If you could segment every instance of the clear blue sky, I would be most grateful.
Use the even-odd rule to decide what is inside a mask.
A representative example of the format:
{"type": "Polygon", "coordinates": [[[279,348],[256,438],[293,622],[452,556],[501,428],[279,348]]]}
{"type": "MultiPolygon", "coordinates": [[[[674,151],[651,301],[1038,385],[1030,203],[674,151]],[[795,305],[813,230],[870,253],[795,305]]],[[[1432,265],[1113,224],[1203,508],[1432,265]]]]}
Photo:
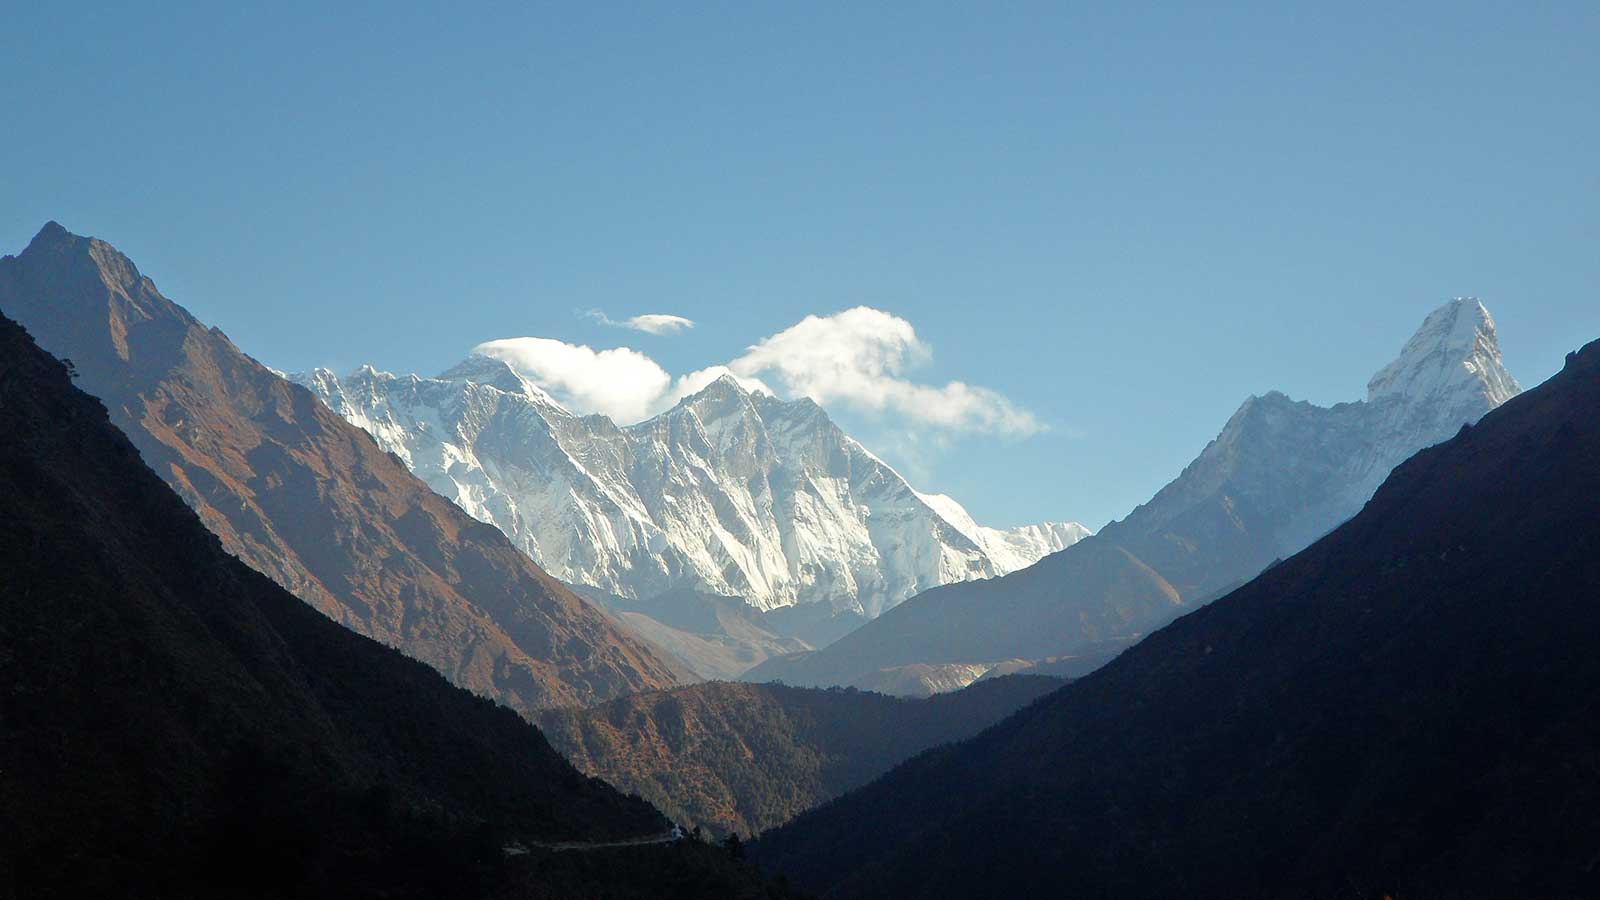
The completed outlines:
{"type": "Polygon", "coordinates": [[[522,335],[641,350],[674,374],[725,361],[803,317],[866,304],[910,320],[933,357],[910,378],[988,386],[1051,426],[1033,437],[946,433],[841,406],[835,416],[930,490],[949,492],[993,525],[1072,517],[1097,527],[1145,499],[1196,454],[1246,395],[1276,388],[1321,403],[1355,398],[1430,308],[1454,295],[1482,296],[1499,319],[1507,363],[1527,385],[1549,376],[1567,351],[1600,333],[1600,4],[1580,2],[1525,8],[1519,4],[1193,6],[1189,11],[1057,4],[928,8],[744,4],[603,11],[593,4],[392,10],[388,4],[275,6],[252,13],[157,5],[24,4],[5,12],[0,39],[0,252],[16,252],[47,218],[117,243],[169,294],[266,363],[286,369],[360,364],[433,374],[483,340],[522,335]],[[625,332],[573,314],[596,306],[614,317],[666,312],[700,324],[673,338],[625,332]]]}

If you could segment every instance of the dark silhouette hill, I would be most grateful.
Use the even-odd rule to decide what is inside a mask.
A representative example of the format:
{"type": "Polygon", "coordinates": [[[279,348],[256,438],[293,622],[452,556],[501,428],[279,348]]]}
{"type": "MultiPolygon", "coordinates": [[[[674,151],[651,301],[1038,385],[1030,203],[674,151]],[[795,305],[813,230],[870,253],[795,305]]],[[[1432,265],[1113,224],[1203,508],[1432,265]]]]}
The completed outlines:
{"type": "Polygon", "coordinates": [[[102,404],[71,386],[68,367],[37,348],[22,328],[0,315],[0,673],[0,897],[485,897],[512,886],[521,897],[652,897],[666,883],[680,896],[769,896],[767,887],[719,849],[694,847],[614,851],[603,869],[571,852],[505,860],[500,848],[510,841],[609,841],[662,833],[666,820],[651,807],[573,769],[517,713],[452,686],[432,668],[341,627],[230,555],[175,494],[142,464],[136,448],[109,422],[102,404]]]}
{"type": "Polygon", "coordinates": [[[1119,897],[1594,897],[1600,889],[1600,587],[1600,341],[1570,356],[1560,374],[1398,466],[1355,518],[1233,593],[1153,634],[1107,665],[965,743],[923,754],[879,780],[768,834],[755,849],[762,861],[830,897],[1114,896],[1119,897]]]}
{"type": "Polygon", "coordinates": [[[311,394],[261,365],[157,291],[127,258],[103,241],[74,235],[50,222],[18,256],[0,258],[0,309],[26,327],[46,351],[75,363],[79,387],[100,398],[144,459],[198,514],[229,551],[330,617],[436,667],[455,683],[525,712],[545,706],[584,703],[694,679],[682,667],[634,637],[537,567],[494,527],[477,521],[428,488],[366,434],[326,408],[311,394]]]}
{"type": "Polygon", "coordinates": [[[953,693],[915,700],[850,689],[810,689],[771,684],[712,682],[620,698],[591,708],[542,711],[537,721],[553,745],[583,770],[644,797],[678,822],[701,825],[721,836],[732,831],[747,835],[768,829],[866,782],[922,750],[973,735],[1065,683],[1058,679],[1030,675],[995,678],[953,693]]]}

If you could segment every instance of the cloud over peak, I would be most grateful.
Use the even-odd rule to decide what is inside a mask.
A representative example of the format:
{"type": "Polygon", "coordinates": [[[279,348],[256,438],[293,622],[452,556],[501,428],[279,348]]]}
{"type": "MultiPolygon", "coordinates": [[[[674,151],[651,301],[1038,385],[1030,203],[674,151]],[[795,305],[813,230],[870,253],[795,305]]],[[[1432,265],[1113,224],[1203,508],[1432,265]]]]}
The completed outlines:
{"type": "Polygon", "coordinates": [[[861,306],[828,316],[811,315],[791,327],[764,339],[728,365],[733,372],[747,376],[770,375],[790,394],[808,396],[823,405],[840,402],[866,412],[892,412],[909,420],[956,430],[996,430],[1011,434],[1034,434],[1044,429],[1035,416],[995,391],[953,380],[941,386],[918,383],[902,376],[906,370],[929,363],[933,354],[908,321],[882,310],[861,306]]]}
{"type": "MultiPolygon", "coordinates": [[[[917,382],[906,373],[931,361],[932,353],[907,320],[881,310],[860,306],[827,316],[810,315],[790,327],[760,340],[726,365],[713,365],[674,378],[650,357],[626,347],[599,350],[539,337],[509,338],[482,343],[472,352],[505,360],[577,413],[602,413],[622,424],[630,424],[657,414],[723,375],[731,375],[748,390],[788,396],[806,396],[825,406],[839,404],[861,413],[893,416],[904,423],[948,431],[988,431],[1023,437],[1045,430],[1036,417],[995,390],[953,380],[940,385],[917,382]]],[[[685,324],[664,326],[673,329],[693,326],[689,321],[673,315],[635,316],[629,323],[647,319],[674,320],[685,324]]],[[[594,310],[597,321],[647,331],[651,328],[610,321],[594,310]]]]}
{"type": "Polygon", "coordinates": [[[597,411],[623,424],[639,421],[655,413],[658,400],[671,387],[672,377],[650,357],[629,348],[593,349],[585,345],[572,345],[558,340],[536,337],[519,337],[487,341],[474,348],[473,353],[503,360],[574,411],[585,414],[597,411]]]}

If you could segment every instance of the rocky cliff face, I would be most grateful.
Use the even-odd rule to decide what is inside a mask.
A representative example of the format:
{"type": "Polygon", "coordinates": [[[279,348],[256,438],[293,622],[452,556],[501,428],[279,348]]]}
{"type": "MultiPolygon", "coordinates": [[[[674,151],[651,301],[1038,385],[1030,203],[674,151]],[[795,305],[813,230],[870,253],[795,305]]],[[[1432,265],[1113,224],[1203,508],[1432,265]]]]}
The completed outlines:
{"type": "Polygon", "coordinates": [[[811,603],[874,616],[913,594],[937,585],[1004,574],[1082,539],[1089,531],[1074,522],[1002,530],[979,526],[954,499],[917,493],[898,473],[840,430],[816,404],[806,399],[785,402],[723,377],[654,419],[621,429],[604,416],[575,416],[502,361],[475,356],[434,379],[391,375],[365,367],[342,379],[323,369],[295,377],[351,422],[365,429],[438,491],[481,520],[492,523],[557,577],[625,597],[646,598],[680,587],[744,598],[761,609],[811,603]]]}

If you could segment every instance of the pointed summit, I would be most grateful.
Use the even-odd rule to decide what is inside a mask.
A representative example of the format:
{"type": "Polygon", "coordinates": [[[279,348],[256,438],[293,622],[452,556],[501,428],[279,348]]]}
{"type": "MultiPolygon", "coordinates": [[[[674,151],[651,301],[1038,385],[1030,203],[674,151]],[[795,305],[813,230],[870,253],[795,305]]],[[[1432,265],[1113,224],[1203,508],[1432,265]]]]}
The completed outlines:
{"type": "Polygon", "coordinates": [[[37,244],[45,245],[58,242],[65,238],[70,238],[74,236],[54,220],[50,220],[44,224],[29,244],[30,248],[37,244]]]}
{"type": "MultiPolygon", "coordinates": [[[[756,417],[757,414],[751,401],[751,392],[731,373],[724,372],[697,390],[683,396],[666,412],[657,418],[666,421],[685,410],[691,410],[700,419],[708,422],[723,418],[733,413],[742,413],[747,417],[756,417]]],[[[647,425],[650,420],[638,424],[647,425]]]]}
{"type": "Polygon", "coordinates": [[[73,360],[88,377],[113,377],[114,368],[100,368],[110,358],[126,364],[142,353],[148,356],[139,362],[170,363],[163,355],[174,349],[170,337],[199,326],[197,320],[158,292],[151,280],[141,275],[131,260],[104,241],[71,233],[54,221],[46,223],[21,254],[0,258],[0,308],[24,324],[41,345],[53,349],[74,347],[73,360]],[[144,341],[142,336],[160,334],[160,338],[144,341]]]}
{"type": "Polygon", "coordinates": [[[36,266],[49,266],[56,271],[75,275],[80,279],[86,277],[98,277],[110,290],[124,292],[135,291],[143,278],[131,260],[110,245],[96,238],[74,234],[52,219],[44,225],[17,258],[30,261],[36,266]]]}
{"type": "Polygon", "coordinates": [[[731,452],[732,447],[767,441],[767,427],[746,389],[730,374],[722,374],[695,392],[683,397],[670,409],[661,415],[631,427],[646,431],[658,426],[671,431],[688,427],[686,423],[691,419],[699,424],[690,428],[704,428],[708,440],[722,452],[731,452]]]}
{"type": "Polygon", "coordinates": [[[685,399],[692,401],[702,400],[731,400],[748,397],[749,393],[736,377],[729,373],[723,373],[704,387],[685,399]]]}
{"type": "Polygon", "coordinates": [[[709,387],[716,387],[721,390],[733,390],[741,394],[745,394],[749,393],[735,376],[726,372],[718,376],[709,387]]]}
{"type": "Polygon", "coordinates": [[[1458,405],[1462,402],[1480,403],[1485,400],[1493,408],[1521,392],[1520,386],[1503,366],[1494,320],[1485,306],[1475,298],[1456,298],[1430,313],[1396,359],[1373,376],[1368,385],[1369,403],[1398,398],[1412,404],[1422,403],[1458,405]]]}
{"type": "Polygon", "coordinates": [[[750,396],[751,392],[733,373],[724,371],[702,387],[685,395],[680,404],[702,400],[731,399],[750,396]]]}

